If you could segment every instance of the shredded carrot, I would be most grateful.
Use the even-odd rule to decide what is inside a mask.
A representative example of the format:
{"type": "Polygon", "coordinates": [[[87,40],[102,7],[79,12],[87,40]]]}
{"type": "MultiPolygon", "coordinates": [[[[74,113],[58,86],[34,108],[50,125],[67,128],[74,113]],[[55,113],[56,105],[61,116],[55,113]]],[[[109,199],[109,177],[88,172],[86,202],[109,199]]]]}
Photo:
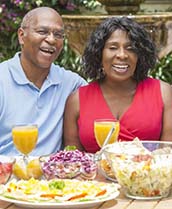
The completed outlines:
{"type": "Polygon", "coordinates": [[[9,188],[6,189],[8,190],[6,191],[11,192],[11,189],[9,188]]]}
{"type": "Polygon", "coordinates": [[[151,196],[155,196],[160,195],[160,190],[154,190],[153,192],[152,190],[151,196]]]}
{"type": "Polygon", "coordinates": [[[84,197],[88,194],[85,192],[78,195],[76,195],[74,196],[69,198],[68,201],[69,201],[79,198],[80,198],[84,197]]]}
{"type": "Polygon", "coordinates": [[[96,194],[96,197],[99,196],[103,195],[108,191],[105,189],[101,191],[96,194]]]}
{"type": "Polygon", "coordinates": [[[62,197],[64,195],[58,194],[41,194],[40,197],[49,198],[55,198],[57,196],[62,197]]]}

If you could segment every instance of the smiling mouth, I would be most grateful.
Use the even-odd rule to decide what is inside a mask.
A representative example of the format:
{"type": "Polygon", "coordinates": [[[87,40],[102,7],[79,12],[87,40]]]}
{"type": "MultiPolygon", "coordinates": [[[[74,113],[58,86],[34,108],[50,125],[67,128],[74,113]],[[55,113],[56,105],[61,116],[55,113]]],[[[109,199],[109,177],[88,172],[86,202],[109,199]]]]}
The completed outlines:
{"type": "Polygon", "coordinates": [[[41,51],[50,55],[52,55],[55,51],[55,49],[53,48],[40,48],[41,51]]]}
{"type": "Polygon", "coordinates": [[[130,65],[112,65],[113,70],[119,72],[126,72],[128,70],[129,66],[130,65]]]}

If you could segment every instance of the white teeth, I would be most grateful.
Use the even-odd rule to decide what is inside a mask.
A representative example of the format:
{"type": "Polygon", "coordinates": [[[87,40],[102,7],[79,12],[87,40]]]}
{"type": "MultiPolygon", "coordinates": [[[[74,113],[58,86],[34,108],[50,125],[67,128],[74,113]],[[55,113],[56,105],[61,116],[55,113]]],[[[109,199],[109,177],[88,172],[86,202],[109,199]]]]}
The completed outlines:
{"type": "Polygon", "coordinates": [[[114,70],[118,72],[126,72],[129,66],[127,65],[112,65],[113,69],[114,70]]]}
{"type": "Polygon", "coordinates": [[[48,53],[53,53],[55,51],[52,49],[42,48],[41,50],[48,53]]]}
{"type": "Polygon", "coordinates": [[[52,49],[47,50],[52,53],[55,51],[52,49]]]}
{"type": "Polygon", "coordinates": [[[121,69],[125,68],[128,68],[128,65],[113,65],[113,67],[118,68],[123,68],[121,69]]]}

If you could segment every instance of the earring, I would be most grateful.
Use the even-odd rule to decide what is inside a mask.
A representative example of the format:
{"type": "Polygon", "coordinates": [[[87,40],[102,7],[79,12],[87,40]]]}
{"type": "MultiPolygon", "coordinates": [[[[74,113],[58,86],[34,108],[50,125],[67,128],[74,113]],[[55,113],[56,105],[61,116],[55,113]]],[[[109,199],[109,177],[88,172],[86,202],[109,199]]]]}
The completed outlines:
{"type": "Polygon", "coordinates": [[[102,67],[98,70],[99,72],[99,77],[98,75],[99,79],[103,79],[106,75],[103,67],[102,67]]]}

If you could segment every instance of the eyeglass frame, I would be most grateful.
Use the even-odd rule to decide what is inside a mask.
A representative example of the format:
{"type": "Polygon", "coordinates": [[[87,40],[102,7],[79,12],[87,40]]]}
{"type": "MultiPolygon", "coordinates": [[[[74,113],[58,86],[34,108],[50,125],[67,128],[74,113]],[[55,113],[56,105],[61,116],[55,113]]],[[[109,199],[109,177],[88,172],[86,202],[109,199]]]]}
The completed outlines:
{"type": "Polygon", "coordinates": [[[46,27],[35,28],[23,26],[21,27],[23,30],[27,28],[31,28],[34,32],[45,38],[46,38],[52,33],[55,40],[64,40],[66,36],[64,32],[64,29],[63,29],[60,31],[54,30],[54,31],[49,29],[46,27]]]}

